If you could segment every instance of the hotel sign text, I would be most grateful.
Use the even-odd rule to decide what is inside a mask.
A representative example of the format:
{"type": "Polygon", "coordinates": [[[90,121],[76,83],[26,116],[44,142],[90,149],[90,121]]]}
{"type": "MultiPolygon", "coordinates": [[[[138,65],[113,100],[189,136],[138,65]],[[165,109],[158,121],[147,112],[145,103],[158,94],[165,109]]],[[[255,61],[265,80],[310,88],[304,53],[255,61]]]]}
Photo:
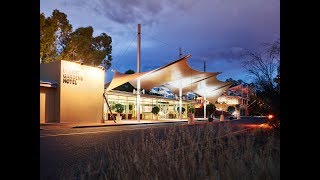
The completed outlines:
{"type": "Polygon", "coordinates": [[[66,68],[63,68],[63,83],[77,85],[78,80],[79,81],[83,81],[83,77],[80,72],[79,70],[75,70],[66,68]]]}

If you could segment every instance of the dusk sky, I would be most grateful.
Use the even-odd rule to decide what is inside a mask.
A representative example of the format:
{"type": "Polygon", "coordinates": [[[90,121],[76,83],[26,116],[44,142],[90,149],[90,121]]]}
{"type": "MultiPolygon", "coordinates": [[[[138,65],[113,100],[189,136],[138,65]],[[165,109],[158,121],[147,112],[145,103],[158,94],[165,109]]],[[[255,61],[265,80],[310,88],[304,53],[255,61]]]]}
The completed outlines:
{"type": "Polygon", "coordinates": [[[148,71],[165,65],[179,58],[179,47],[181,47],[183,55],[191,54],[192,56],[188,61],[191,67],[202,72],[204,61],[206,61],[206,72],[223,72],[217,76],[219,80],[224,81],[228,78],[241,79],[250,83],[250,79],[245,71],[241,66],[239,56],[242,49],[256,49],[261,43],[274,41],[280,37],[280,0],[159,0],[40,0],[40,12],[45,14],[46,17],[50,16],[53,10],[56,9],[66,14],[68,19],[74,30],[80,27],[92,26],[94,30],[94,37],[104,32],[112,37],[112,43],[113,49],[112,53],[113,59],[111,67],[107,72],[106,81],[110,81],[113,75],[111,69],[114,69],[120,72],[124,72],[129,69],[136,71],[137,51],[137,24],[141,23],[141,72],[148,71]]]}

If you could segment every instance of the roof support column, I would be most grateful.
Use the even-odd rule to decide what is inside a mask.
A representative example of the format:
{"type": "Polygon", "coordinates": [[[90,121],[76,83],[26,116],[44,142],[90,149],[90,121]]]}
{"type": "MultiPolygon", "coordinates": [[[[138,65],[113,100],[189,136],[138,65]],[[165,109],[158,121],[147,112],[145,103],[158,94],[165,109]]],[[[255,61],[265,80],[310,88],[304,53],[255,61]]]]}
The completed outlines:
{"type": "Polygon", "coordinates": [[[206,118],[206,94],[204,94],[204,103],[203,101],[204,105],[203,103],[204,107],[204,118],[206,118]]]}
{"type": "Polygon", "coordinates": [[[138,78],[137,81],[137,112],[136,110],[137,114],[136,112],[137,121],[140,122],[140,78],[138,78]]]}
{"type": "MultiPolygon", "coordinates": [[[[138,24],[138,32],[137,37],[138,35],[137,39],[138,37],[137,45],[138,49],[137,50],[137,73],[140,73],[140,61],[141,55],[140,57],[141,53],[140,54],[141,47],[140,49],[141,43],[141,24],[138,24]]],[[[137,81],[137,109],[136,113],[137,121],[140,122],[140,78],[138,78],[137,81]]]]}
{"type": "Polygon", "coordinates": [[[179,119],[182,119],[182,81],[180,81],[179,94],[179,119]]]}

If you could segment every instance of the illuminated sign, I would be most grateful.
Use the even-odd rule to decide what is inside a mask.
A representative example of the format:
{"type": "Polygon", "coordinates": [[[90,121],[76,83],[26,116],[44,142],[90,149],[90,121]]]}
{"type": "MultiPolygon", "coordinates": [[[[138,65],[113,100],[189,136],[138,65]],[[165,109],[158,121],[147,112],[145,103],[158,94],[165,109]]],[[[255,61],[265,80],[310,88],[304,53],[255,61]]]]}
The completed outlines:
{"type": "Polygon", "coordinates": [[[78,80],[79,81],[83,81],[83,77],[80,72],[79,70],[70,69],[66,68],[63,68],[63,83],[77,85],[78,80]]]}

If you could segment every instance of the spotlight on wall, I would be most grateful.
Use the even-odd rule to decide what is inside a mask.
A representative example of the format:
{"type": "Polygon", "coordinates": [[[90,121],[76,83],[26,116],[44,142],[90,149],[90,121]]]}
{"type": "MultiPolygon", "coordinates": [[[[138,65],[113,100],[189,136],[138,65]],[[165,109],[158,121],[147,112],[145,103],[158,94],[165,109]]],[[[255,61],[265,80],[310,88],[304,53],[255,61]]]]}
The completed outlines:
{"type": "Polygon", "coordinates": [[[105,68],[101,65],[100,65],[97,67],[103,70],[105,70],[105,68]]]}
{"type": "Polygon", "coordinates": [[[74,62],[81,64],[79,65],[82,65],[84,64],[83,60],[78,60],[74,62]]]}

